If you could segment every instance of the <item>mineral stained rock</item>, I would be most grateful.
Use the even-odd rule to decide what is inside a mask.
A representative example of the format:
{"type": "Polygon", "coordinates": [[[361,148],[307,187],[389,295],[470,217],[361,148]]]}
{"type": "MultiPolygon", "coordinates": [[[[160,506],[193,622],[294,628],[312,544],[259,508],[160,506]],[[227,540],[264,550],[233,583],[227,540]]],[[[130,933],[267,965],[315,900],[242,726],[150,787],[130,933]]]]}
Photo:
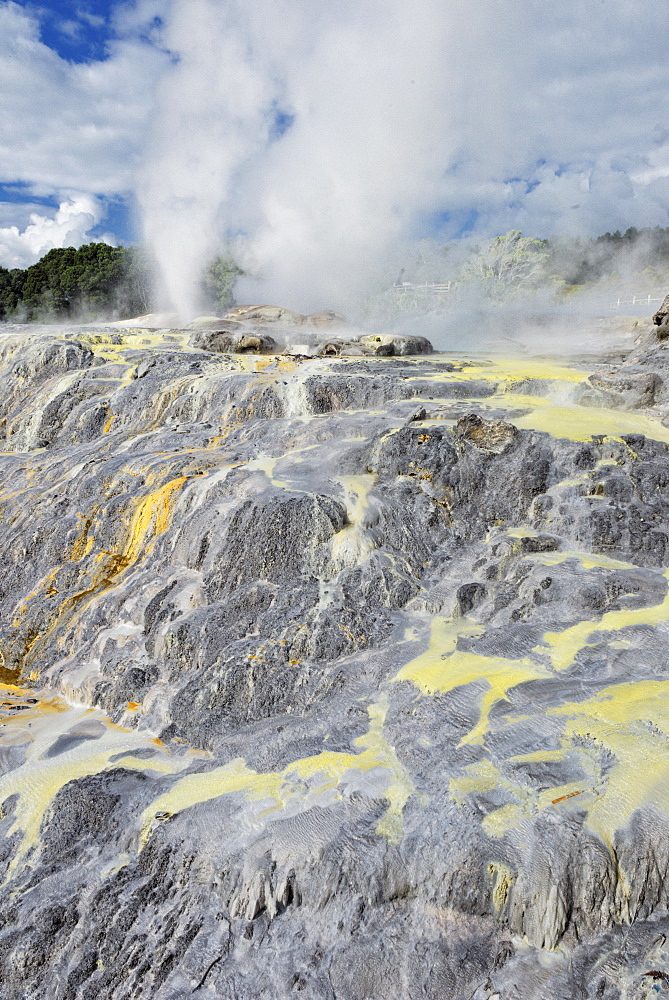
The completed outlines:
{"type": "Polygon", "coordinates": [[[669,295],[667,295],[663,301],[661,307],[653,316],[653,323],[659,328],[655,331],[657,339],[661,340],[669,338],[669,295]]]}
{"type": "Polygon", "coordinates": [[[221,317],[201,317],[189,324],[187,328],[191,333],[188,342],[189,346],[220,353],[297,354],[303,352],[305,356],[404,356],[433,353],[433,346],[426,337],[403,334],[380,334],[356,336],[354,331],[347,328],[345,318],[333,311],[305,316],[277,306],[237,306],[221,317]],[[296,336],[305,341],[296,347],[296,336]],[[331,335],[323,339],[323,328],[331,335]]]}
{"type": "Polygon", "coordinates": [[[669,987],[669,469],[668,346],[661,341],[621,365],[434,355],[299,358],[222,352],[196,331],[4,328],[0,341],[0,542],[3,552],[0,716],[0,995],[3,1000],[228,1000],[322,1000],[530,1000],[652,997],[669,987]]]}

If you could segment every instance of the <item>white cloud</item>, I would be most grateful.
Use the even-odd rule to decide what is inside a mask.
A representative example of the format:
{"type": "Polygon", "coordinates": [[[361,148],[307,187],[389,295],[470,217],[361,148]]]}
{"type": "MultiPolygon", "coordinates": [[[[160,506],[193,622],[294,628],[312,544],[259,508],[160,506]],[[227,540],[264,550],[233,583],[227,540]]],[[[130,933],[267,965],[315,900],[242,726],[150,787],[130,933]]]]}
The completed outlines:
{"type": "Polygon", "coordinates": [[[105,23],[105,18],[102,16],[93,14],[93,13],[85,9],[80,9],[78,8],[76,13],[78,18],[83,21],[84,21],[92,27],[102,27],[105,23]]]}
{"type": "Polygon", "coordinates": [[[243,296],[275,299],[298,308],[347,307],[395,241],[414,232],[430,213],[450,213],[456,225],[471,216],[480,235],[520,228],[531,234],[594,233],[630,225],[669,224],[669,205],[663,180],[669,170],[667,139],[662,110],[669,92],[669,66],[657,41],[669,29],[669,6],[650,0],[565,0],[558,5],[539,0],[414,0],[339,0],[335,2],[272,0],[174,0],[164,41],[180,58],[165,72],[139,191],[149,237],[157,244],[172,297],[185,308],[205,249],[226,229],[250,232],[260,281],[240,284],[243,296]],[[293,126],[277,141],[270,142],[271,109],[279,107],[294,116],[293,126]]]}
{"type": "MultiPolygon", "coordinates": [[[[0,229],[0,263],[7,268],[26,268],[52,249],[71,246],[79,247],[88,241],[88,233],[104,216],[104,210],[99,200],[87,194],[73,194],[68,200],[62,203],[56,212],[48,215],[36,211],[30,214],[30,221],[22,231],[15,225],[0,229]]],[[[114,243],[113,238],[109,235],[96,241],[114,243]]]]}
{"type": "Polygon", "coordinates": [[[137,33],[111,41],[107,59],[83,64],[69,63],[40,41],[38,18],[16,3],[1,0],[0,15],[0,182],[21,181],[40,191],[58,196],[70,189],[97,195],[111,195],[129,191],[151,108],[154,83],[168,61],[166,54],[139,38],[137,33]]]}
{"type": "MultiPolygon", "coordinates": [[[[669,132],[664,111],[669,93],[669,67],[661,43],[669,28],[669,4],[646,0],[563,0],[559,5],[533,0],[330,0],[139,0],[115,5],[110,19],[115,32],[106,60],[71,65],[40,42],[36,17],[12,0],[0,0],[0,182],[25,182],[31,194],[65,197],[70,190],[104,199],[137,188],[148,235],[157,248],[169,294],[186,312],[194,307],[193,290],[202,261],[227,230],[248,232],[260,281],[241,286],[244,296],[274,299],[298,308],[348,307],[396,241],[419,233],[432,213],[451,217],[444,239],[467,219],[481,237],[519,227],[528,234],[593,233],[635,225],[669,225],[669,132]],[[292,126],[279,139],[272,130],[276,109],[294,116],[292,126]]],[[[17,219],[11,238],[26,249],[25,222],[17,219]]]]}

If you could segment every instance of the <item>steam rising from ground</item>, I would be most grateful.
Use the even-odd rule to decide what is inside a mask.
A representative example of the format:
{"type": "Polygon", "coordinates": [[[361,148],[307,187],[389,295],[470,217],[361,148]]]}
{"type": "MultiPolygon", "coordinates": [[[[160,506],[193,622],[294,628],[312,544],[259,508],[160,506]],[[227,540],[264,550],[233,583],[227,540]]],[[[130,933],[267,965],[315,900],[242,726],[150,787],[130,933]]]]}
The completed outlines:
{"type": "Polygon", "coordinates": [[[616,225],[667,223],[669,144],[666,129],[649,138],[649,121],[632,79],[665,86],[669,79],[654,42],[661,23],[669,27],[669,14],[641,1],[613,0],[596,12],[574,0],[555,7],[540,0],[519,4],[484,0],[474,8],[464,0],[339,0],[327,4],[317,0],[173,0],[162,41],[175,57],[159,86],[156,113],[138,188],[146,235],[155,249],[163,275],[164,292],[185,320],[199,310],[197,281],[204,265],[226,236],[243,234],[248,251],[247,269],[254,275],[237,285],[240,301],[275,301],[304,312],[330,308],[355,314],[363,290],[379,282],[383,263],[400,241],[421,234],[442,211],[450,213],[442,235],[447,238],[468,225],[490,235],[513,227],[543,235],[601,229],[615,207],[616,225]],[[617,96],[615,155],[609,130],[612,72],[627,82],[617,96]],[[584,107],[599,126],[584,120],[584,107]]]}
{"type": "Polygon", "coordinates": [[[323,5],[319,0],[288,2],[193,0],[176,4],[165,43],[179,53],[179,62],[162,82],[155,128],[139,191],[148,237],[156,250],[170,296],[182,316],[196,311],[196,278],[225,230],[253,233],[250,264],[259,282],[241,282],[240,298],[276,300],[306,312],[328,307],[347,310],[373,275],[387,246],[407,231],[418,211],[427,211],[437,198],[443,149],[447,139],[445,105],[450,74],[443,60],[448,28],[440,1],[418,0],[412,4],[374,0],[323,5]]]}

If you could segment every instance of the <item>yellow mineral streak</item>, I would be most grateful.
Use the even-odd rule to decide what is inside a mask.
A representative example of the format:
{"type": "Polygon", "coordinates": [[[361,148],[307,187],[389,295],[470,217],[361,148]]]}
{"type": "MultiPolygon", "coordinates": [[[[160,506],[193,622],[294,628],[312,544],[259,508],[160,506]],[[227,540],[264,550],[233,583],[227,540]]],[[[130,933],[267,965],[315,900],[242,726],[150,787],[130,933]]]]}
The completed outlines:
{"type": "MultiPolygon", "coordinates": [[[[535,653],[548,657],[554,669],[562,671],[571,665],[579,651],[587,645],[590,638],[598,632],[622,630],[626,627],[644,625],[657,626],[669,620],[669,592],[659,604],[635,609],[624,609],[604,613],[600,618],[582,621],[567,629],[559,632],[548,632],[543,635],[543,645],[535,647],[535,653]]],[[[663,576],[669,581],[669,569],[663,576]]]]}
{"type": "Polygon", "coordinates": [[[583,568],[590,569],[599,567],[609,569],[622,569],[626,570],[639,568],[634,564],[612,558],[602,555],[574,550],[566,550],[562,551],[526,554],[523,558],[547,567],[559,565],[569,560],[577,560],[583,568]]]}
{"type": "MultiPolygon", "coordinates": [[[[80,614],[97,594],[118,584],[121,575],[147,553],[155,542],[168,529],[173,499],[190,476],[181,476],[166,483],[148,495],[134,502],[134,509],[131,515],[125,540],[120,550],[114,552],[102,551],[93,556],[90,564],[86,566],[87,585],[78,591],[67,596],[55,610],[49,624],[27,637],[25,645],[24,666],[29,666],[38,654],[44,643],[64,621],[71,621],[73,616],[80,614]]],[[[34,592],[23,601],[17,610],[13,626],[18,628],[29,613],[31,601],[54,592],[54,583],[59,570],[55,570],[43,577],[34,592]]],[[[81,533],[75,541],[72,558],[75,562],[80,552],[91,551],[88,540],[90,525],[86,527],[86,542],[81,533]]]]}
{"type": "Polygon", "coordinates": [[[7,877],[11,875],[32,849],[39,849],[39,835],[41,824],[56,795],[68,782],[114,768],[170,773],[176,773],[190,764],[194,755],[190,752],[181,757],[173,757],[166,748],[158,748],[148,734],[141,734],[112,725],[98,710],[73,707],[57,696],[45,696],[41,692],[4,684],[0,689],[0,701],[5,698],[5,705],[0,705],[0,746],[22,745],[27,756],[23,764],[0,778],[0,802],[16,794],[12,825],[6,835],[10,837],[20,830],[21,836],[19,847],[10,864],[7,877]],[[59,737],[70,733],[75,736],[81,732],[88,733],[90,738],[52,757],[46,756],[59,737]],[[137,758],[133,753],[151,747],[156,753],[150,758],[137,758]],[[9,703],[22,704],[24,711],[13,713],[6,707],[9,703]],[[25,698],[39,699],[35,705],[27,705],[25,698]]]}
{"type": "Polygon", "coordinates": [[[125,353],[130,350],[145,349],[185,349],[187,345],[189,334],[172,331],[139,328],[107,334],[100,332],[78,334],[77,339],[88,346],[96,356],[106,361],[113,362],[125,361],[125,353]]]}
{"type": "Polygon", "coordinates": [[[485,628],[436,616],[432,621],[430,643],[428,649],[403,667],[394,678],[395,681],[407,680],[414,684],[426,695],[442,694],[475,682],[482,682],[488,686],[481,700],[479,719],[474,728],[461,740],[461,744],[482,742],[487,728],[490,711],[495,703],[505,699],[507,692],[517,685],[531,679],[548,676],[549,672],[539,664],[527,658],[519,659],[486,656],[457,649],[458,638],[467,636],[472,637],[482,634],[485,628]]]}
{"type": "Polygon", "coordinates": [[[361,753],[328,751],[291,763],[281,772],[259,773],[249,768],[241,758],[210,771],[184,776],[145,810],[142,819],[142,846],[148,841],[155,818],[163,814],[172,815],[195,805],[230,793],[241,792],[249,802],[262,803],[264,815],[302,801],[311,803],[349,781],[359,774],[378,769],[386,784],[384,794],[389,802],[388,809],[377,825],[377,832],[393,843],[398,843],[402,836],[402,813],[408,799],[414,792],[414,785],[384,735],[384,725],[388,706],[387,697],[381,696],[368,710],[370,723],[368,732],[354,741],[354,745],[363,748],[361,753]]]}
{"type": "Polygon", "coordinates": [[[256,356],[253,371],[258,372],[261,377],[257,380],[261,384],[270,384],[274,382],[277,374],[292,374],[299,368],[300,363],[288,356],[282,355],[270,355],[268,356],[256,356]]]}
{"type": "Polygon", "coordinates": [[[548,710],[547,714],[567,716],[559,749],[512,757],[514,763],[548,762],[565,759],[567,754],[577,759],[586,778],[539,791],[509,778],[490,759],[471,765],[464,776],[451,780],[451,794],[461,804],[469,794],[503,789],[510,793],[514,800],[488,814],[482,824],[491,836],[501,837],[546,808],[586,810],[588,826],[613,852],[616,832],[640,807],[653,806],[669,818],[669,681],[639,681],[608,686],[594,698],[581,702],[570,702],[548,710]]]}
{"type": "Polygon", "coordinates": [[[496,915],[500,916],[506,904],[507,898],[514,881],[514,876],[510,869],[506,865],[499,863],[493,863],[488,866],[488,874],[492,883],[492,891],[493,903],[496,915]]]}
{"type": "MultiPolygon", "coordinates": [[[[566,403],[562,405],[546,398],[508,392],[485,398],[470,397],[468,401],[477,405],[484,415],[486,410],[497,411],[501,409],[509,412],[507,419],[520,429],[533,430],[547,433],[554,437],[583,442],[590,441],[595,434],[619,440],[625,434],[642,434],[650,439],[669,444],[669,430],[653,418],[639,414],[604,408],[591,408],[566,403]]],[[[430,427],[456,418],[444,413],[443,417],[417,422],[415,426],[430,427]]],[[[462,415],[459,409],[457,415],[462,415]]]]}
{"type": "MultiPolygon", "coordinates": [[[[509,418],[518,428],[547,432],[555,437],[587,442],[595,434],[619,439],[624,434],[640,433],[654,440],[669,443],[669,430],[653,418],[636,413],[607,408],[580,406],[569,401],[575,385],[585,382],[592,368],[567,367],[547,360],[518,358],[508,358],[475,362],[458,371],[414,377],[422,381],[430,380],[443,383],[464,383],[483,380],[496,383],[499,389],[494,396],[485,398],[470,397],[470,402],[475,402],[483,409],[500,409],[526,411],[517,416],[512,413],[509,418]],[[514,392],[514,386],[531,379],[552,383],[545,397],[514,392]]],[[[460,359],[442,356],[434,361],[458,363],[460,359]]]]}
{"type": "Polygon", "coordinates": [[[592,372],[592,368],[577,365],[567,366],[547,358],[504,357],[487,359],[477,358],[464,359],[460,356],[440,355],[429,359],[431,363],[463,365],[460,370],[442,372],[432,375],[417,374],[415,378],[422,381],[429,380],[437,382],[463,382],[484,380],[500,384],[503,388],[531,379],[565,384],[571,386],[584,382],[592,372]]]}
{"type": "Polygon", "coordinates": [[[518,416],[512,414],[509,418],[515,427],[549,433],[556,438],[564,438],[575,441],[588,441],[595,435],[617,438],[627,434],[642,434],[653,440],[669,443],[669,430],[658,421],[640,414],[605,408],[590,408],[574,404],[559,405],[543,397],[505,393],[480,401],[485,408],[499,408],[527,411],[518,416]]]}
{"type": "Polygon", "coordinates": [[[588,807],[587,825],[611,848],[615,832],[640,806],[654,806],[669,817],[669,681],[640,681],[610,686],[601,691],[596,697],[584,702],[567,704],[549,710],[548,714],[569,716],[565,728],[565,743],[588,737],[612,753],[615,762],[604,778],[602,791],[588,807]]]}
{"type": "Polygon", "coordinates": [[[369,707],[368,711],[370,722],[370,727],[368,733],[356,739],[353,744],[365,748],[359,759],[369,755],[373,767],[380,767],[387,770],[392,775],[383,795],[389,802],[388,809],[377,825],[376,832],[386,837],[391,844],[397,844],[401,841],[403,833],[402,816],[404,808],[408,800],[415,791],[415,787],[407,771],[398,759],[394,749],[387,740],[384,734],[385,721],[388,709],[388,698],[386,694],[382,694],[377,702],[369,707]]]}
{"type": "Polygon", "coordinates": [[[93,512],[87,515],[78,515],[81,522],[79,531],[73,544],[70,556],[71,561],[77,562],[91,553],[94,543],[94,536],[89,533],[94,519],[95,513],[93,512]]]}
{"type": "Polygon", "coordinates": [[[262,456],[245,463],[245,468],[251,471],[260,471],[264,472],[271,484],[277,488],[290,489],[291,487],[288,481],[274,478],[274,472],[276,464],[281,460],[279,456],[276,457],[262,456]]]}
{"type": "Polygon", "coordinates": [[[271,800],[274,808],[279,809],[283,807],[281,774],[275,773],[258,773],[249,768],[240,757],[227,764],[208,772],[186,775],[178,781],[165,793],[154,801],[145,811],[142,817],[141,845],[144,846],[148,840],[154,820],[162,814],[173,815],[202,802],[208,801],[233,792],[243,792],[250,801],[260,801],[271,800]]]}

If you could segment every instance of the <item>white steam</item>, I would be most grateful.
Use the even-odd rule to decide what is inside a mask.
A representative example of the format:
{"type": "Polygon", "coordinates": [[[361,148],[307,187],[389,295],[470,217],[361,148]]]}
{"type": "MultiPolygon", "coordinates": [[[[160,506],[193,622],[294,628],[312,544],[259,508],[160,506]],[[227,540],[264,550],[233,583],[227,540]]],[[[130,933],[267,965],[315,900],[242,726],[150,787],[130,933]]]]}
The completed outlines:
{"type": "Polygon", "coordinates": [[[362,291],[380,279],[380,265],[400,241],[437,230],[443,212],[443,239],[464,229],[482,237],[520,228],[529,235],[584,233],[669,222],[669,133],[659,115],[656,95],[669,93],[669,67],[656,40],[669,25],[669,6],[642,0],[547,3],[543,0],[411,0],[171,0],[162,42],[174,58],[159,84],[155,114],[137,190],[146,232],[161,265],[165,295],[185,319],[198,310],[198,280],[203,266],[228,236],[241,236],[249,250],[248,277],[238,283],[239,300],[276,302],[305,312],[329,307],[351,313],[362,291]]]}
{"type": "Polygon", "coordinates": [[[388,244],[407,232],[418,212],[429,210],[438,194],[447,120],[443,112],[450,74],[443,59],[448,25],[439,0],[345,2],[237,0],[184,0],[175,4],[164,44],[178,55],[178,62],[161,82],[157,117],[138,191],[148,239],[154,246],[171,303],[184,318],[197,310],[197,280],[203,265],[227,231],[251,233],[252,269],[259,279],[240,283],[241,299],[276,301],[307,311],[325,308],[347,309],[373,275],[388,244]]]}
{"type": "Polygon", "coordinates": [[[137,192],[143,215],[146,237],[154,249],[164,283],[163,294],[183,319],[191,317],[198,307],[198,280],[204,264],[220,240],[226,222],[218,217],[221,209],[231,198],[237,172],[262,147],[266,130],[265,115],[272,98],[265,64],[257,68],[249,46],[251,33],[246,25],[245,5],[214,0],[191,0],[176,3],[163,41],[179,60],[163,78],[158,91],[158,107],[143,169],[139,177],[137,192]]]}

